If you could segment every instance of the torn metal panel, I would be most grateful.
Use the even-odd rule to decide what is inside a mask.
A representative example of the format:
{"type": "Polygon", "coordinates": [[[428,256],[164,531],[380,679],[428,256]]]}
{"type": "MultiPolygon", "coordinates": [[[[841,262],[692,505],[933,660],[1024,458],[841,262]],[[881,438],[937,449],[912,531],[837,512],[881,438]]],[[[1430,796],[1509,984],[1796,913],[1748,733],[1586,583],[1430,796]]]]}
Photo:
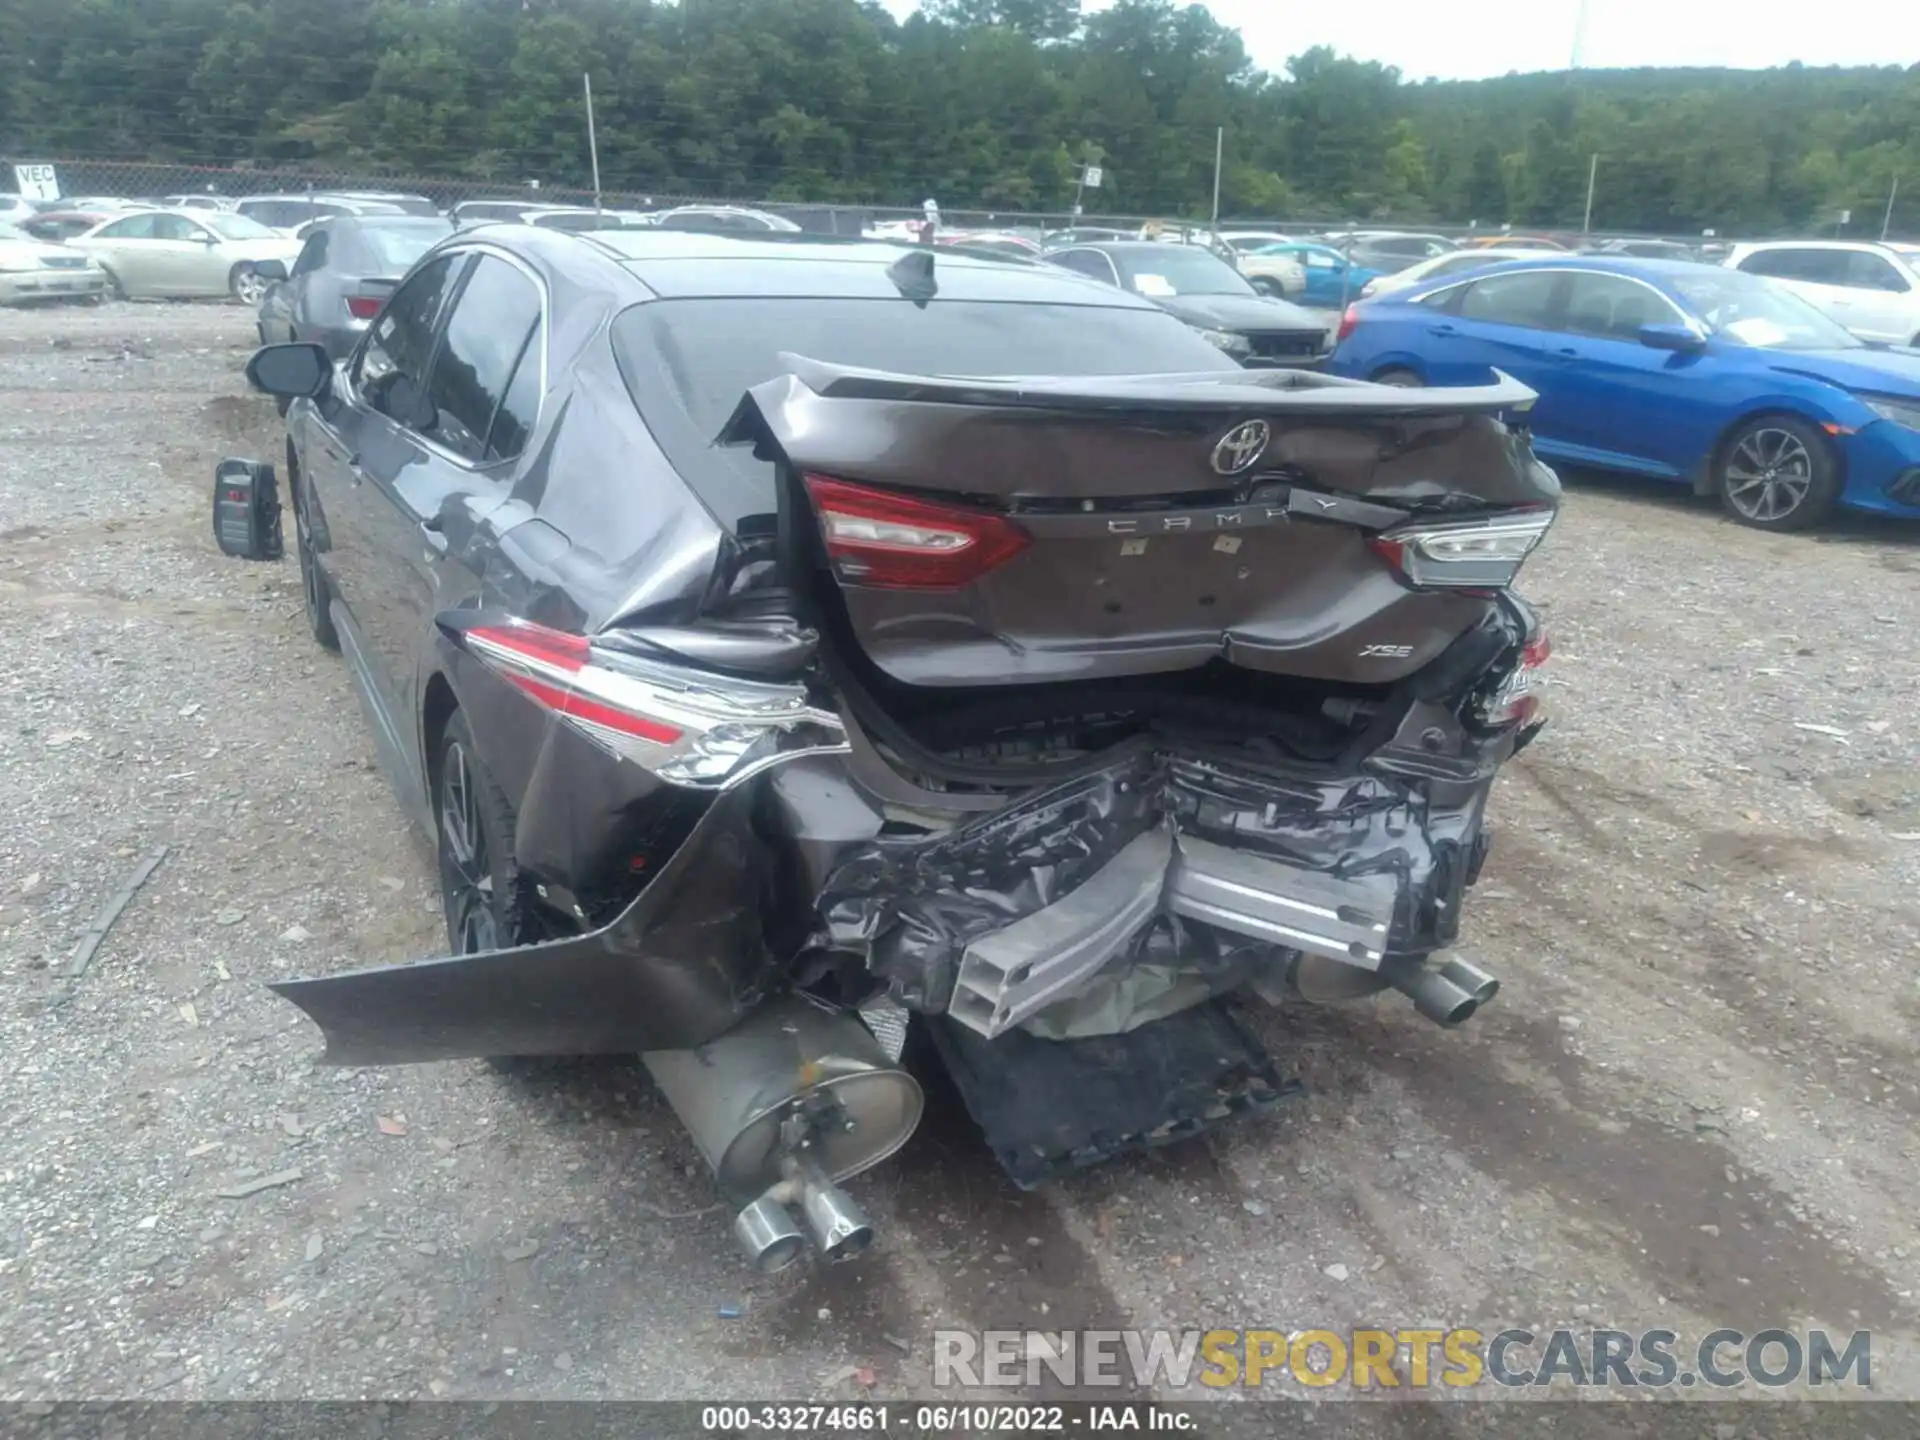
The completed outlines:
{"type": "Polygon", "coordinates": [[[1112,767],[1076,778],[935,839],[883,839],[852,849],[827,878],[818,901],[826,945],[855,953],[911,1007],[952,1017],[990,1037],[1004,1033],[1109,964],[1162,957],[1194,963],[1248,949],[1272,962],[1299,951],[1375,971],[1389,954],[1421,954],[1451,940],[1479,836],[1486,785],[1445,787],[1389,775],[1298,776],[1237,770],[1218,763],[1136,752],[1112,767]],[[1164,856],[1150,835],[1171,831],[1164,856]]]}
{"type": "Polygon", "coordinates": [[[717,798],[652,883],[613,922],[584,935],[534,945],[279,983],[270,988],[300,1007],[323,1030],[327,1063],[354,1065],[398,1064],[472,1057],[628,1053],[696,1046],[728,1030],[754,1006],[777,975],[761,926],[773,870],[768,849],[751,824],[757,780],[717,798]]]}

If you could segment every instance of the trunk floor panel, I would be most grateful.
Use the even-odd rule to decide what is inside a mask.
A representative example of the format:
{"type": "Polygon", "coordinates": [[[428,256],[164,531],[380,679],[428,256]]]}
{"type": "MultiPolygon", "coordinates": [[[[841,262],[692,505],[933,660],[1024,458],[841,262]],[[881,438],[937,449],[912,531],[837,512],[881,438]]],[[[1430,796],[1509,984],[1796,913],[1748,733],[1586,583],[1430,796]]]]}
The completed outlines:
{"type": "Polygon", "coordinates": [[[1123,1153],[1188,1139],[1239,1115],[1269,1108],[1304,1092],[1299,1080],[1281,1077],[1272,1060],[1216,999],[1122,1034],[1054,1041],[1014,1029],[990,1041],[944,1016],[929,1017],[930,1036],[966,1106],[1000,1163],[1017,1185],[1026,1190],[1123,1153]]]}

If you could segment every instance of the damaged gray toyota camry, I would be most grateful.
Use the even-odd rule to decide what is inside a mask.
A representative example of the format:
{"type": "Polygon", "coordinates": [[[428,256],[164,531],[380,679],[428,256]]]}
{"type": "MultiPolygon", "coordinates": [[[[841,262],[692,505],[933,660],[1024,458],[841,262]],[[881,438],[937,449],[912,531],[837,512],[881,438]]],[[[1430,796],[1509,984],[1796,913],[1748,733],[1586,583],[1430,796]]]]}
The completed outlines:
{"type": "Polygon", "coordinates": [[[748,1256],[762,1268],[863,1249],[872,1228],[838,1183],[896,1152],[918,1124],[923,1095],[900,1058],[910,1026],[920,1029],[1010,1176],[1022,1186],[1273,1103],[1293,1088],[1235,1015],[1240,1005],[1399,992],[1439,1024],[1461,1023],[1498,983],[1450,950],[1490,836],[1483,816],[1496,769],[1534,736],[1546,634],[1511,584],[1554,518],[1560,489],[1517,423],[1533,395],[1499,374],[1479,389],[1395,389],[1294,370],[1244,370],[1166,311],[1068,272],[869,242],[636,231],[573,235],[503,225],[461,232],[424,256],[344,362],[306,345],[267,346],[248,365],[256,388],[289,400],[285,468],[312,633],[345,657],[400,795],[436,845],[451,956],[276,985],[321,1028],[332,1063],[374,1065],[479,1057],[638,1052],[712,1167],[748,1256]]]}

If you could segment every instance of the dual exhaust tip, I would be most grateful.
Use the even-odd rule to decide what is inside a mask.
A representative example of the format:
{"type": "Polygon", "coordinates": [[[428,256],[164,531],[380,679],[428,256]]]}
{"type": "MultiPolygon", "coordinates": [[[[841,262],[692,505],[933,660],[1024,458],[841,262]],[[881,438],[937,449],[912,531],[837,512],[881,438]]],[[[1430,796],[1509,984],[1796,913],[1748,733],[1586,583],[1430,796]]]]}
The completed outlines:
{"type": "Polygon", "coordinates": [[[851,1259],[864,1252],[873,1243],[874,1228],[857,1203],[812,1167],[796,1168],[795,1172],[742,1209],[734,1220],[734,1233],[750,1264],[761,1273],[771,1274],[789,1267],[806,1252],[810,1237],[813,1248],[829,1263],[851,1259]]]}
{"type": "Polygon", "coordinates": [[[1391,984],[1410,998],[1421,1015],[1442,1026],[1450,1028],[1462,1024],[1499,992],[1499,979],[1462,959],[1452,956],[1437,968],[1422,967],[1410,973],[1394,977],[1391,984]]]}

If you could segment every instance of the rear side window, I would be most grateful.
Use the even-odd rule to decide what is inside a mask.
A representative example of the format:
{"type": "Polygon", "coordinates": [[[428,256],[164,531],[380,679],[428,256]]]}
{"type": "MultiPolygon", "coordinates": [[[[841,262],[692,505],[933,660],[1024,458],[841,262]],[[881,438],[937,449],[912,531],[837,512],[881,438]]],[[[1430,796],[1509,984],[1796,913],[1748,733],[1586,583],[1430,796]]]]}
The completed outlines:
{"type": "Polygon", "coordinates": [[[1118,285],[1119,281],[1115,267],[1110,258],[1100,251],[1085,250],[1065,252],[1048,258],[1054,263],[1060,266],[1111,285],[1118,285]]]}
{"type": "MultiPolygon", "coordinates": [[[[424,434],[472,463],[508,458],[489,451],[489,439],[502,398],[507,396],[523,354],[537,338],[541,314],[540,290],[534,281],[517,267],[495,256],[482,254],[455,302],[428,386],[428,398],[436,414],[424,434]]],[[[512,447],[516,455],[524,435],[512,447]]]]}
{"type": "Polygon", "coordinates": [[[127,218],[107,226],[99,232],[99,238],[126,239],[154,237],[156,216],[150,213],[127,218]]]}
{"type": "Polygon", "coordinates": [[[1550,319],[1554,294],[1562,278],[1558,272],[1525,272],[1488,277],[1466,287],[1456,312],[1464,319],[1534,328],[1547,328],[1550,319]]]}
{"type": "Polygon", "coordinates": [[[418,272],[394,293],[369,333],[356,365],[355,383],[377,409],[406,425],[419,418],[437,322],[458,263],[465,256],[442,256],[418,272]]]}

